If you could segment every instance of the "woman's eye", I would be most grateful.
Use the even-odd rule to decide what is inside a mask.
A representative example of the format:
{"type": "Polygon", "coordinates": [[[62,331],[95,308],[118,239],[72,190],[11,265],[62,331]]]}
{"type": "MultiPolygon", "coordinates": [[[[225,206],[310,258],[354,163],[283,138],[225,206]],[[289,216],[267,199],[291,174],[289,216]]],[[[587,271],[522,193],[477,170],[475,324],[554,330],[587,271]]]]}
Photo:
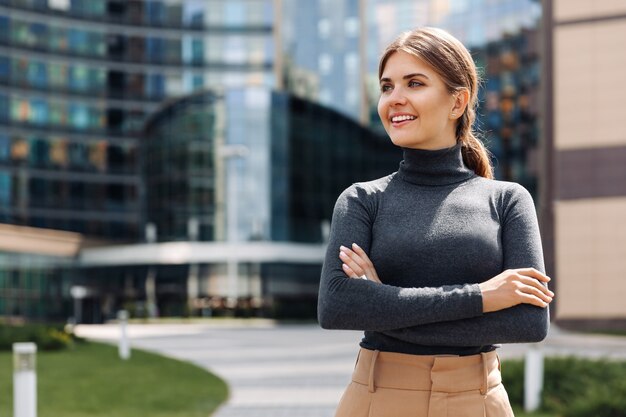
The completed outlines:
{"type": "Polygon", "coordinates": [[[411,80],[408,85],[410,87],[418,87],[424,85],[421,82],[413,80],[411,80]]]}
{"type": "Polygon", "coordinates": [[[380,88],[381,92],[387,92],[392,90],[392,86],[389,84],[382,84],[380,88]]]}

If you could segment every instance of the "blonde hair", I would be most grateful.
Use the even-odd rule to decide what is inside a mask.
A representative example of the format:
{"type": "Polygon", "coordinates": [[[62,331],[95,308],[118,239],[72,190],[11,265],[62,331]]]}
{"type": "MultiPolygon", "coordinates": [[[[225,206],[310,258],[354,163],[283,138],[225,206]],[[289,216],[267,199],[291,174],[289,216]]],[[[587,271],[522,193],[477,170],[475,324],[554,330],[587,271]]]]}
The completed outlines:
{"type": "Polygon", "coordinates": [[[463,89],[467,89],[469,93],[469,99],[467,107],[457,122],[456,131],[456,139],[462,143],[462,153],[465,164],[478,175],[487,178],[493,178],[493,170],[488,151],[482,142],[476,135],[472,127],[476,117],[477,99],[477,94],[479,79],[474,62],[469,52],[461,42],[446,31],[437,28],[423,27],[402,34],[387,47],[379,62],[379,78],[381,78],[386,64],[390,56],[399,50],[412,55],[422,60],[431,66],[442,78],[451,94],[463,89]]]}

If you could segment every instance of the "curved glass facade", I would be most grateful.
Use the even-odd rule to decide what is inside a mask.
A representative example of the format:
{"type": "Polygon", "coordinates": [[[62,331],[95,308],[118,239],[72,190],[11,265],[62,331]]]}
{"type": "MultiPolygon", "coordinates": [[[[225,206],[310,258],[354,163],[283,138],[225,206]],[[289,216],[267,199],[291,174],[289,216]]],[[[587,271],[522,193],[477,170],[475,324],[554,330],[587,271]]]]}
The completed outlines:
{"type": "Polygon", "coordinates": [[[323,224],[330,219],[336,199],[341,192],[354,182],[376,179],[396,171],[402,156],[401,150],[393,145],[386,135],[381,135],[359,124],[353,119],[341,113],[300,98],[283,95],[273,95],[273,137],[272,184],[273,219],[272,240],[281,240],[297,242],[323,242],[323,224]]]}
{"type": "Polygon", "coordinates": [[[156,225],[159,241],[190,240],[189,222],[197,222],[198,232],[193,238],[205,241],[223,241],[228,239],[228,214],[236,217],[236,240],[245,241],[258,240],[314,243],[323,241],[323,227],[330,220],[336,197],[353,182],[377,178],[395,171],[402,154],[385,137],[375,133],[336,111],[288,94],[257,88],[241,90],[233,89],[220,94],[212,92],[200,93],[172,103],[155,114],[148,124],[143,148],[147,209],[146,220],[156,225]],[[226,152],[234,147],[246,150],[245,155],[230,157],[226,152]]]}
{"type": "Polygon", "coordinates": [[[214,239],[215,193],[215,138],[218,133],[216,129],[216,109],[219,98],[213,93],[208,92],[194,95],[171,104],[155,114],[148,124],[145,134],[143,171],[146,184],[146,219],[157,227],[159,241],[188,240],[188,224],[191,219],[203,220],[199,227],[199,240],[209,241],[214,239]]]}
{"type": "Polygon", "coordinates": [[[139,174],[139,138],[146,118],[164,100],[208,87],[259,85],[270,87],[274,86],[273,0],[189,0],[167,1],[77,0],[66,1],[1,0],[0,5],[0,186],[0,222],[74,231],[109,239],[135,240],[141,236],[141,207],[142,183],[139,174]]]}

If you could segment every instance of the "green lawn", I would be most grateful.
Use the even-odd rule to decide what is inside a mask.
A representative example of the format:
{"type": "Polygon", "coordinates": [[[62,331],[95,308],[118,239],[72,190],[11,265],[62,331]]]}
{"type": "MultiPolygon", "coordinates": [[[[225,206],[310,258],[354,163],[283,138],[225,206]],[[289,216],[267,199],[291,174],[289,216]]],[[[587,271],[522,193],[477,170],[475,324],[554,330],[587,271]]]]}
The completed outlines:
{"type": "MultiPolygon", "coordinates": [[[[78,343],[74,349],[54,352],[39,352],[37,356],[38,400],[38,417],[45,417],[135,417],[139,416],[160,417],[207,417],[227,398],[228,392],[226,384],[215,376],[193,365],[133,349],[130,361],[119,360],[116,347],[94,343],[78,343]]],[[[12,416],[12,353],[0,351],[0,416],[12,416]]]]}

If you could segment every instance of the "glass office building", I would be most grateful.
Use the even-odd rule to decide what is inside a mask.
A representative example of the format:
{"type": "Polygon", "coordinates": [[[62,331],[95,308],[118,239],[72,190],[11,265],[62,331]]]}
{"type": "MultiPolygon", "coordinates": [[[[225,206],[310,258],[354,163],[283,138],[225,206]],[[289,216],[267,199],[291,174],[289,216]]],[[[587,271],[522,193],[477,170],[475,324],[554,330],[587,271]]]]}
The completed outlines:
{"type": "Polygon", "coordinates": [[[99,296],[88,302],[98,304],[84,309],[102,311],[100,319],[107,317],[106,305],[126,305],[135,311],[157,311],[161,314],[184,314],[237,306],[270,315],[303,315],[314,317],[319,278],[331,216],[337,196],[353,182],[376,178],[396,171],[402,154],[389,141],[336,111],[288,94],[263,88],[249,88],[197,93],[163,106],[147,123],[142,150],[146,192],[146,221],[155,230],[147,243],[82,250],[80,284],[99,296]]]}
{"type": "Polygon", "coordinates": [[[96,0],[1,0],[0,6],[0,223],[5,223],[73,231],[109,240],[134,240],[143,234],[141,213],[142,183],[139,174],[139,137],[146,118],[166,99],[181,96],[201,88],[255,85],[274,87],[273,0],[184,0],[170,1],[96,0]]]}

